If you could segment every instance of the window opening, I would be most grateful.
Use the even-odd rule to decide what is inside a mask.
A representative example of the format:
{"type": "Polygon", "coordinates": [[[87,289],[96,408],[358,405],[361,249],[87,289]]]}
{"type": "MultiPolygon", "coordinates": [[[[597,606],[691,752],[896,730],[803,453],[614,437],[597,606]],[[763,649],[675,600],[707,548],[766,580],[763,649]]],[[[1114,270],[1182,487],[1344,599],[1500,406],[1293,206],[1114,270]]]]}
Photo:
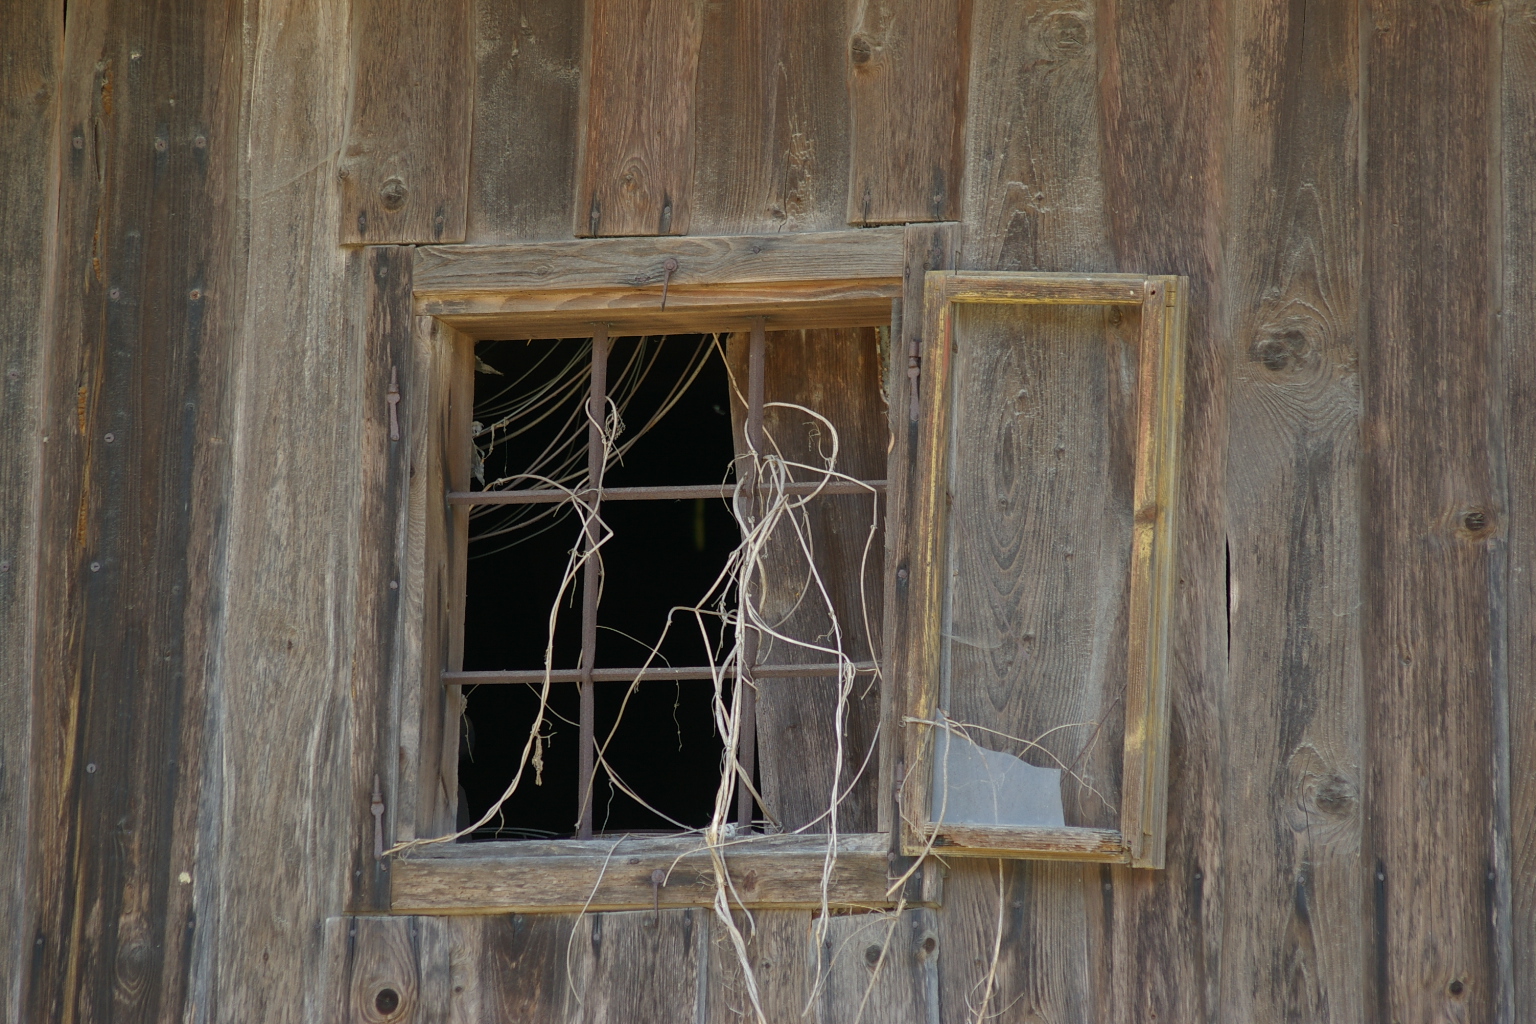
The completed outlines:
{"type": "MultiPolygon", "coordinates": [[[[711,679],[730,667],[720,654],[731,643],[725,614],[708,619],[704,637],[692,615],[675,622],[651,657],[669,610],[693,605],[717,582],[742,536],[731,502],[750,524],[764,512],[753,472],[736,484],[735,468],[750,466],[732,444],[730,381],[719,336],[609,339],[600,328],[591,339],[483,343],[477,350],[474,479],[483,491],[450,494],[449,502],[472,505],[463,671],[445,673],[444,682],[467,684],[460,764],[460,828],[475,821],[500,798],[516,769],[539,706],[549,612],[571,560],[572,546],[597,551],[567,588],[553,638],[550,694],[537,762],[493,820],[469,838],[502,840],[702,828],[713,816],[726,753],[713,715],[711,679]],[[634,790],[640,801],[613,784],[610,772],[634,790]],[[600,748],[608,770],[594,763],[600,748]]],[[[742,701],[734,818],[739,831],[753,828],[755,809],[755,679],[839,675],[840,664],[758,665],[758,630],[742,630],[742,701]]],[[[746,406],[744,430],[750,451],[764,452],[763,412],[767,339],[760,319],[750,334],[746,379],[733,382],[746,406]]],[[[789,495],[871,493],[885,482],[830,479],[786,486],[789,495]]],[[[740,596],[731,586],[714,588],[719,612],[732,611],[740,596]]],[[[874,664],[860,663],[853,670],[868,677],[874,664]]]]}

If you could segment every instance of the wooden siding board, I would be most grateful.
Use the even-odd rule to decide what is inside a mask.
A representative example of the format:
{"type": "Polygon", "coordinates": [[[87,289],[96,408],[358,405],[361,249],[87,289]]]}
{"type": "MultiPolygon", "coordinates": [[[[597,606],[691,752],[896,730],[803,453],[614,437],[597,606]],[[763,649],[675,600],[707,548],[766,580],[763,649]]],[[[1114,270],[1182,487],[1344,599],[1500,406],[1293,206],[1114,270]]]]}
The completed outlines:
{"type": "Polygon", "coordinates": [[[198,980],[200,1005],[257,1019],[318,1017],[323,966],[321,921],[340,912],[347,897],[357,816],[351,768],[351,691],[357,560],[362,403],[378,396],[377,383],[363,380],[362,351],[346,328],[346,255],[337,245],[341,205],[335,177],[346,117],[348,46],[346,5],[278,1],[247,12],[244,215],[247,227],[246,306],[241,324],[232,449],[234,484],[223,514],[227,551],[220,598],[226,611],[220,647],[217,722],[220,758],[207,769],[202,877],[195,880],[201,912],[219,921],[198,980]]]}
{"type": "Polygon", "coordinates": [[[697,85],[692,230],[697,234],[754,233],[829,230],[844,225],[849,159],[846,27],[847,13],[843,4],[812,0],[725,2],[704,3],[697,85]]]}
{"type": "Polygon", "coordinates": [[[1221,303],[1219,215],[1223,172],[1227,28],[1224,7],[1179,0],[1155,10],[1144,5],[1105,0],[1096,7],[1100,72],[1099,113],[1109,242],[1115,268],[1123,272],[1181,274],[1190,278],[1178,570],[1172,655],[1171,734],[1166,871],[1111,870],[1112,887],[1099,905],[1110,947],[1103,955],[1102,1015],[1109,1019],[1214,1020],[1218,1003],[1221,950],[1223,713],[1227,681],[1223,499],[1226,426],[1226,360],[1215,315],[1221,303]]]}
{"type": "Polygon", "coordinates": [[[1364,715],[1360,657],[1359,416],[1360,215],[1358,14],[1351,5],[1258,1],[1234,8],[1231,59],[1233,115],[1228,164],[1225,333],[1230,345],[1227,522],[1230,699],[1224,716],[1231,736],[1225,771],[1226,820],[1221,1019],[1353,1021],[1364,1020],[1365,884],[1360,855],[1364,715]]]}
{"type": "Polygon", "coordinates": [[[1493,894],[1493,691],[1490,571],[1496,555],[1489,542],[1498,512],[1489,448],[1491,374],[1495,371],[1493,290],[1496,110],[1486,73],[1499,48],[1498,12],[1485,6],[1375,2],[1367,7],[1364,274],[1369,296],[1362,339],[1362,623],[1366,734],[1366,869],[1372,890],[1368,1012],[1386,1019],[1493,1018],[1496,1003],[1498,955],[1493,894]],[[1483,510],[1484,520],[1468,519],[1468,510],[1483,510]]]}
{"type": "Polygon", "coordinates": [[[1536,374],[1533,370],[1533,337],[1536,333],[1536,304],[1528,285],[1536,275],[1536,141],[1528,127],[1536,116],[1536,2],[1507,3],[1503,21],[1502,89],[1503,263],[1502,271],[1501,382],[1505,484],[1503,540],[1507,553],[1505,623],[1508,702],[1509,855],[1502,867],[1510,885],[1511,988],[1505,1019],[1514,1021],[1536,1016],[1536,603],[1532,589],[1536,574],[1536,476],[1528,453],[1536,449],[1536,374]]]}
{"type": "Polygon", "coordinates": [[[851,150],[846,218],[849,224],[868,225],[957,219],[960,207],[972,0],[851,0],[849,13],[848,68],[851,150]]]}
{"type": "MultiPolygon", "coordinates": [[[[799,1024],[811,1002],[817,964],[812,914],[805,910],[759,910],[749,914],[734,912],[732,921],[742,934],[760,1008],[768,1024],[799,1024]]],[[[709,1024],[735,1024],[756,1019],[740,960],[727,928],[716,918],[711,924],[705,1016],[701,1019],[709,1024]]]]}
{"type": "Polygon", "coordinates": [[[339,231],[342,244],[436,243],[464,241],[474,77],[471,0],[435,0],[429,4],[405,0],[350,0],[350,80],[347,102],[347,126],[338,173],[342,207],[339,231]]]}
{"type": "MultiPolygon", "coordinates": [[[[837,811],[838,833],[868,833],[876,829],[879,767],[876,751],[881,687],[864,677],[853,681],[846,699],[841,745],[832,725],[838,721],[838,684],[825,678],[778,678],[757,681],[757,766],[767,810],[786,830],[830,831],[828,811],[834,791],[847,792],[837,811]]],[[[855,661],[869,661],[879,648],[884,529],[872,495],[822,496],[802,509],[798,529],[786,522],[763,548],[764,590],[756,596],[760,613],[784,635],[808,643],[829,644],[834,624],[840,629],[844,654],[855,661]],[[805,593],[810,570],[800,546],[803,541],[816,553],[815,567],[836,616],[832,619],[819,592],[805,593]]],[[[863,480],[885,479],[887,442],[878,347],[875,328],[769,332],[766,345],[765,401],[802,405],[826,417],[838,434],[838,472],[863,480]]],[[[763,416],[768,449],[793,462],[816,467],[830,450],[830,440],[822,426],[798,410],[769,407],[763,416]]],[[[744,439],[748,336],[734,333],[727,344],[732,381],[731,411],[738,455],[748,458],[744,439]]],[[[764,638],[758,655],[762,662],[788,665],[828,661],[825,653],[764,638]]],[[[815,479],[808,470],[794,470],[797,479],[815,479]]]]}
{"type": "Polygon", "coordinates": [[[61,153],[70,151],[59,124],[64,22],[60,5],[26,2],[9,5],[2,15],[8,32],[7,58],[0,61],[0,128],[8,142],[0,155],[0,305],[0,479],[0,701],[0,848],[14,852],[0,880],[0,1018],[21,1020],[19,1000],[24,966],[30,958],[28,860],[23,854],[29,832],[35,618],[40,588],[38,549],[48,344],[55,290],[50,271],[54,264],[61,153]]]}
{"type": "Polygon", "coordinates": [[[896,913],[842,915],[826,919],[823,932],[813,927],[812,936],[819,935],[819,972],[815,1019],[818,1024],[841,1024],[858,1021],[920,1024],[929,1020],[930,1009],[937,1009],[937,976],[926,968],[935,961],[937,946],[931,910],[914,909],[896,913]]]}
{"type": "Polygon", "coordinates": [[[707,990],[705,975],[710,961],[712,914],[707,910],[692,908],[583,915],[577,919],[566,960],[570,970],[565,1020],[587,1024],[673,1024],[680,1020],[698,1020],[704,1015],[707,990]]]}
{"type": "Polygon", "coordinates": [[[411,247],[370,247],[348,253],[349,328],[360,351],[365,400],[360,403],[358,588],[353,663],[356,680],[349,705],[352,740],[350,818],[352,835],[349,909],[384,911],[389,909],[389,880],[385,862],[374,859],[374,822],[370,805],[376,779],[385,802],[385,845],[392,841],[399,778],[397,710],[393,698],[409,628],[402,617],[415,609],[401,601],[412,440],[419,433],[420,403],[403,401],[406,394],[415,399],[424,375],[414,359],[411,271],[411,247]],[[394,414],[400,437],[392,440],[388,388],[393,381],[402,395],[394,414]]]}
{"type": "Polygon", "coordinates": [[[583,0],[475,0],[475,68],[472,139],[470,147],[465,241],[475,243],[564,238],[570,236],[579,113],[583,0]]]}
{"type": "Polygon", "coordinates": [[[150,1019],[180,1016],[191,999],[189,974],[217,927],[194,912],[193,890],[177,874],[198,871],[200,780],[210,744],[207,713],[218,618],[218,527],[229,480],[227,450],[231,340],[242,306],[238,222],[225,198],[236,190],[241,100],[240,10],[236,4],[186,4],[152,11],[134,5],[86,4],[70,13],[59,102],[66,147],[60,174],[53,303],[60,312],[50,331],[38,541],[38,578],[51,581],[37,621],[30,804],[41,809],[25,845],[31,904],[23,923],[30,940],[17,1019],[150,1019]]]}
{"type": "Polygon", "coordinates": [[[698,0],[587,0],[587,35],[583,65],[584,104],[573,229],[576,236],[660,235],[687,234],[690,230],[694,157],[695,85],[700,46],[701,16],[698,0]]]}

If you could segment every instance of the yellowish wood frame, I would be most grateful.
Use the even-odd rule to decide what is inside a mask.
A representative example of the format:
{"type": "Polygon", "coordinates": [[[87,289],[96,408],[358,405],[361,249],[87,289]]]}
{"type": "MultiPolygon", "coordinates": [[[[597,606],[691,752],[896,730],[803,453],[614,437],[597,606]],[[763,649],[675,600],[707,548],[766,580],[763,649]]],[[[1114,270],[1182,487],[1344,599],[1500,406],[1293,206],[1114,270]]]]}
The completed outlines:
{"type": "Polygon", "coordinates": [[[919,427],[916,500],[911,519],[913,628],[900,663],[907,688],[907,718],[933,722],[938,703],[948,518],[946,512],[954,318],[956,303],[1134,305],[1141,306],[1127,678],[1120,829],[980,827],[931,822],[929,813],[934,750],[934,727],[910,720],[902,729],[903,762],[908,768],[900,793],[902,852],[908,855],[983,856],[1129,863],[1134,867],[1162,868],[1165,851],[1169,717],[1169,654],[1175,578],[1177,509],[1187,278],[1115,274],[1054,274],[929,271],[925,280],[921,418],[919,427]]]}

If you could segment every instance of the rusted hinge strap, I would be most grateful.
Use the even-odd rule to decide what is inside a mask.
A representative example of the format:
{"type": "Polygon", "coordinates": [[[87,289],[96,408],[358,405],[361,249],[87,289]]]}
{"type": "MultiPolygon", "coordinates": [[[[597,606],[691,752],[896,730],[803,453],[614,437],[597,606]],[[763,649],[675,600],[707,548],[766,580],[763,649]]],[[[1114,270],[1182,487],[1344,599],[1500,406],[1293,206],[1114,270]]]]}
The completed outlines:
{"type": "Polygon", "coordinates": [[[370,807],[370,811],[374,820],[374,860],[382,860],[384,853],[384,831],[383,824],[384,804],[379,777],[376,773],[370,807]]]}
{"type": "Polygon", "coordinates": [[[386,399],[388,405],[390,428],[390,440],[397,442],[400,438],[399,422],[397,410],[401,397],[398,381],[398,368],[391,366],[391,379],[386,399]]]}

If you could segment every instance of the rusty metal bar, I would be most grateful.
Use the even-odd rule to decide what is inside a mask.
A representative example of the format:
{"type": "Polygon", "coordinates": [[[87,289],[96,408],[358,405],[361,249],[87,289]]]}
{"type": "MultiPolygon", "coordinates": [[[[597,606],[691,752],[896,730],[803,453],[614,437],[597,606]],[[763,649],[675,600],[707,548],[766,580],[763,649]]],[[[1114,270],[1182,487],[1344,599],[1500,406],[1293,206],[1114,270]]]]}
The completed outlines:
{"type": "Polygon", "coordinates": [[[597,514],[600,508],[603,465],[605,460],[604,429],[606,418],[606,372],[609,344],[607,324],[598,324],[592,339],[588,442],[587,446],[589,495],[584,501],[590,510],[585,532],[587,558],[584,567],[582,603],[582,632],[579,725],[578,839],[592,838],[592,794],[595,770],[595,709],[594,676],[600,565],[597,552],[600,536],[597,514]]]}
{"type": "MultiPolygon", "coordinates": [[[[706,667],[657,667],[633,668],[596,668],[590,673],[593,683],[626,683],[639,679],[646,681],[687,681],[712,679],[717,670],[706,667]]],[[[528,670],[446,671],[441,674],[443,685],[540,684],[546,679],[544,669],[528,670]]],[[[800,665],[762,665],[753,668],[752,674],[755,679],[837,677],[841,666],[833,661],[800,665]]],[[[580,683],[586,681],[587,673],[582,669],[560,669],[551,671],[549,678],[552,683],[580,683]]],[[[855,662],[854,675],[871,675],[877,670],[874,662],[855,662]]]]}
{"type": "MultiPolygon", "coordinates": [[[[587,500],[594,494],[590,488],[572,492],[545,488],[531,489],[448,493],[447,498],[449,505],[555,504],[571,500],[573,492],[577,500],[587,500]]],[[[637,500],[672,500],[706,498],[730,498],[734,492],[733,484],[717,485],[679,485],[602,488],[597,495],[604,501],[637,500]]],[[[884,493],[888,483],[884,480],[855,481],[832,480],[820,485],[814,482],[790,483],[785,488],[785,493],[794,496],[803,496],[819,490],[821,494],[836,495],[878,493],[884,493]]]]}
{"type": "MultiPolygon", "coordinates": [[[[754,804],[752,780],[755,769],[756,737],[756,697],[755,680],[760,677],[755,668],[760,641],[757,631],[750,624],[747,611],[752,599],[750,591],[751,574],[744,574],[739,583],[742,619],[746,622],[741,655],[742,674],[740,729],[737,756],[741,769],[737,790],[737,825],[743,832],[752,829],[754,804]]],[[[756,481],[764,434],[766,338],[764,317],[753,319],[749,343],[746,435],[751,458],[751,479],[747,481],[748,506],[754,525],[762,515],[756,481]]]]}

